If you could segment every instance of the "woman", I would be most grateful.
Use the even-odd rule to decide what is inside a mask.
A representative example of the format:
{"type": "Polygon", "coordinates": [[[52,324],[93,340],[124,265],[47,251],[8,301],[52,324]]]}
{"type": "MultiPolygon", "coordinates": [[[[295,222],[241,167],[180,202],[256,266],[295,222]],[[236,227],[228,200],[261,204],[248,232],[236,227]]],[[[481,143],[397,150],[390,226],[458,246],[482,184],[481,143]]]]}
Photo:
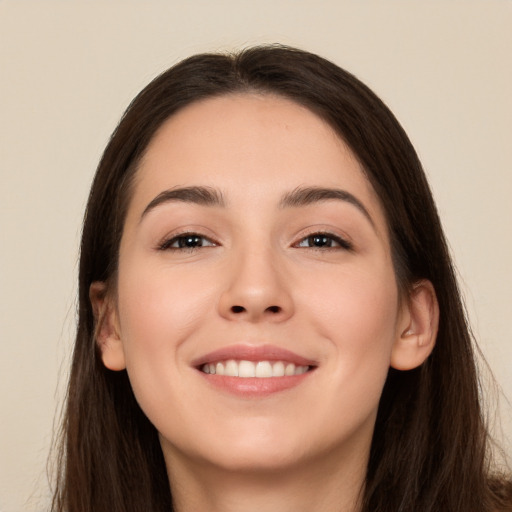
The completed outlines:
{"type": "Polygon", "coordinates": [[[185,60],[153,81],[130,105],[103,154],[89,197],[81,245],[79,322],[64,425],[61,473],[53,508],[60,511],[253,511],[510,511],[510,482],[491,475],[487,434],[481,411],[472,343],[439,219],[419,160],[402,128],[381,101],[353,76],[313,54],[279,46],[248,49],[236,55],[201,55],[185,60]]]}

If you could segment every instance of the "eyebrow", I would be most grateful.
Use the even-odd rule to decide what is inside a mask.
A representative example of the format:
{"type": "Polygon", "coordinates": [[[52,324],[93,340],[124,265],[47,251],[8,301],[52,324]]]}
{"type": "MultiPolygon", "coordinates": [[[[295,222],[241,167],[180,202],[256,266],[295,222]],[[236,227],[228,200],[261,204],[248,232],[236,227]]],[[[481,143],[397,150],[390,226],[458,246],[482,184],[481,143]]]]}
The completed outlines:
{"type": "Polygon", "coordinates": [[[279,208],[289,208],[305,206],[320,202],[331,200],[337,200],[347,202],[356,207],[367,219],[374,228],[375,226],[373,219],[363,203],[352,194],[342,189],[318,187],[299,187],[283,196],[279,204],[279,208]]]}
{"type": "MultiPolygon", "coordinates": [[[[283,195],[279,203],[279,209],[292,208],[311,205],[320,202],[331,200],[344,201],[356,207],[367,219],[374,228],[375,226],[372,217],[361,201],[352,194],[342,189],[319,187],[299,187],[283,195]]],[[[215,188],[203,186],[191,186],[166,190],[157,195],[146,207],[141,215],[141,219],[158,206],[168,202],[182,202],[211,207],[225,207],[226,205],[222,192],[215,188]]]]}
{"type": "Polygon", "coordinates": [[[202,186],[191,186],[189,187],[177,188],[164,191],[157,195],[146,207],[141,215],[141,219],[152,210],[163,203],[172,202],[180,202],[191,203],[200,205],[214,207],[212,206],[225,207],[225,202],[222,193],[214,188],[202,186]]]}

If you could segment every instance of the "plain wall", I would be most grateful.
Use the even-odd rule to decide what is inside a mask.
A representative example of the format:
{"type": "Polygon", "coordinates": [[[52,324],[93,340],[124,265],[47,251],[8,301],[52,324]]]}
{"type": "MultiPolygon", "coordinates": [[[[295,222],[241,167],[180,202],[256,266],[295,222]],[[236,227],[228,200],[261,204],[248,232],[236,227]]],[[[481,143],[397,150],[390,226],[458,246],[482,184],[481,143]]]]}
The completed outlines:
{"type": "MultiPolygon", "coordinates": [[[[149,80],[181,58],[200,51],[233,49],[260,42],[282,42],[317,52],[356,74],[379,94],[399,118],[417,148],[429,176],[460,275],[476,337],[506,397],[512,398],[512,342],[511,338],[512,240],[512,2],[507,0],[451,1],[370,0],[362,1],[281,0],[157,1],[0,1],[0,512],[47,511],[49,499],[45,470],[56,411],[63,394],[74,331],[77,254],[81,220],[88,190],[100,154],[127,103],[149,80]]],[[[512,433],[511,409],[502,398],[503,432],[509,439],[512,433]]]]}

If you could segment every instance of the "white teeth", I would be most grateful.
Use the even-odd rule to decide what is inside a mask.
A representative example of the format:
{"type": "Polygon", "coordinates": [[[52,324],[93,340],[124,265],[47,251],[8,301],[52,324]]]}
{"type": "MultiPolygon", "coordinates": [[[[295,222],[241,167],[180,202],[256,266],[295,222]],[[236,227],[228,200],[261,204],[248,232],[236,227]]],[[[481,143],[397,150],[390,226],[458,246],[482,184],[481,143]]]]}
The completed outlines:
{"type": "Polygon", "coordinates": [[[308,367],[306,366],[298,366],[295,371],[295,375],[299,375],[305,373],[307,371],[308,367]]]}
{"type": "Polygon", "coordinates": [[[280,361],[275,362],[263,361],[255,362],[243,360],[239,361],[231,360],[221,362],[204,364],[201,369],[204,373],[221,375],[235,377],[248,378],[252,377],[263,378],[278,377],[298,375],[305,373],[309,370],[309,366],[297,366],[292,363],[287,363],[280,361]]]}
{"type": "Polygon", "coordinates": [[[265,378],[272,377],[272,367],[269,361],[263,361],[262,362],[258,362],[256,366],[256,377],[265,378]]]}
{"type": "Polygon", "coordinates": [[[281,377],[285,375],[285,367],[283,362],[275,362],[272,368],[272,376],[277,377],[281,377]]]}
{"type": "Polygon", "coordinates": [[[295,365],[292,363],[290,363],[286,365],[285,370],[285,375],[288,376],[294,375],[295,371],[295,365]]]}
{"type": "Polygon", "coordinates": [[[256,364],[250,361],[240,361],[239,364],[239,377],[247,378],[251,377],[255,377],[256,369],[256,364]]]}
{"type": "Polygon", "coordinates": [[[239,370],[237,362],[233,360],[230,360],[226,362],[225,369],[225,375],[238,377],[239,374],[239,370]]]}

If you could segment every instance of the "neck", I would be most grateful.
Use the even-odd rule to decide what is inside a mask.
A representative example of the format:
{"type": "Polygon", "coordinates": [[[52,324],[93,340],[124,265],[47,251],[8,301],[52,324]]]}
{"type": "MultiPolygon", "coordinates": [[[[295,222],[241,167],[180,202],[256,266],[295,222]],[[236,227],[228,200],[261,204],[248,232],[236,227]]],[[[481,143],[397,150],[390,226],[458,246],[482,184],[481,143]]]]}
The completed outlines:
{"type": "Polygon", "coordinates": [[[365,477],[367,458],[359,453],[346,457],[340,462],[339,456],[323,456],[321,461],[309,460],[292,468],[279,468],[260,470],[227,469],[214,466],[202,460],[193,461],[179,456],[176,452],[171,455],[168,450],[164,449],[175,509],[176,512],[193,512],[199,510],[206,510],[213,512],[360,512],[360,496],[365,477]]]}

